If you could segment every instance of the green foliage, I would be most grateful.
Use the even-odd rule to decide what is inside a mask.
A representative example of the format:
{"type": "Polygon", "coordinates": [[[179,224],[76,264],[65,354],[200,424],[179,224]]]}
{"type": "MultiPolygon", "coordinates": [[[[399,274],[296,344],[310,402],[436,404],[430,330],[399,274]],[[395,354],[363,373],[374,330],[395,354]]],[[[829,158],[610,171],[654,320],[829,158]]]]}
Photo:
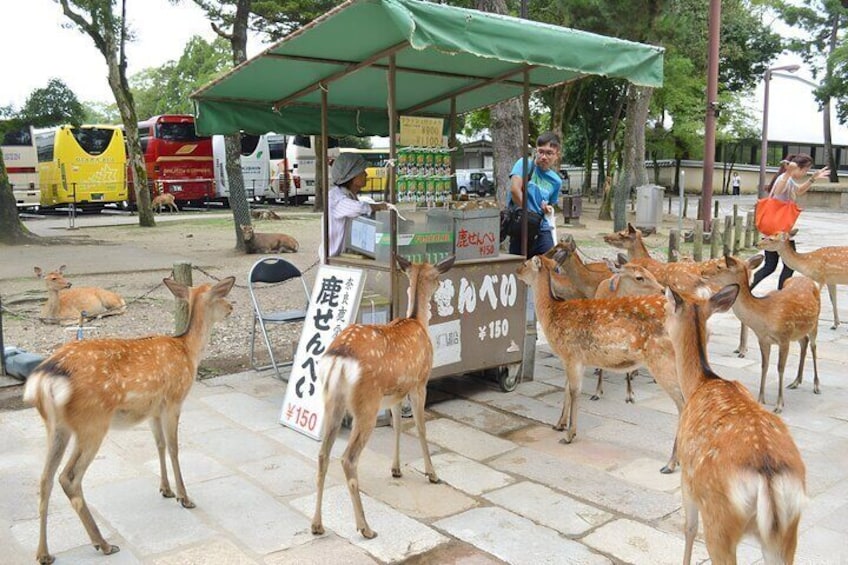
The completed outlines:
{"type": "Polygon", "coordinates": [[[363,149],[370,149],[372,145],[370,137],[343,136],[338,139],[339,147],[345,147],[363,149]]]}
{"type": "Polygon", "coordinates": [[[49,80],[46,87],[34,90],[27,98],[18,116],[23,121],[37,127],[46,127],[69,123],[75,125],[83,123],[85,116],[85,109],[76,96],[64,82],[56,78],[49,80]]]}
{"type": "MultiPolygon", "coordinates": [[[[249,31],[265,36],[270,41],[275,41],[329,11],[342,3],[342,0],[252,0],[249,7],[248,26],[249,31]]],[[[239,0],[192,0],[206,12],[208,20],[217,24],[220,29],[232,29],[236,16],[236,5],[239,0]]]]}
{"type": "Polygon", "coordinates": [[[108,103],[96,101],[87,101],[83,102],[84,110],[84,118],[83,122],[89,124],[115,124],[120,123],[121,119],[116,103],[108,103]]]}

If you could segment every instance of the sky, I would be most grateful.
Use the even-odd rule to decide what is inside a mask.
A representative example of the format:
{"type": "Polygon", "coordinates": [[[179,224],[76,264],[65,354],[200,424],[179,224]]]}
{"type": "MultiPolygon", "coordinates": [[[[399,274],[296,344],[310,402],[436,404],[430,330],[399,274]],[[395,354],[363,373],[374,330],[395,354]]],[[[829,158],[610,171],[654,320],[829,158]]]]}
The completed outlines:
{"type": "MultiPolygon", "coordinates": [[[[0,84],[0,106],[12,105],[19,109],[33,90],[45,87],[50,79],[55,77],[64,81],[82,102],[114,102],[106,78],[107,70],[105,62],[89,37],[75,30],[61,27],[69,23],[55,0],[27,0],[15,3],[14,15],[9,16],[11,0],[0,0],[4,14],[0,19],[0,51],[3,63],[0,84]]],[[[166,0],[127,0],[128,16],[137,40],[127,45],[128,77],[148,67],[158,67],[170,60],[178,59],[191,36],[200,35],[210,42],[215,36],[203,12],[190,0],[182,0],[176,7],[166,0]]],[[[771,140],[793,140],[820,143],[822,139],[822,118],[809,86],[797,81],[777,76],[771,81],[768,133],[771,140]]],[[[834,143],[848,146],[848,127],[838,125],[834,119],[832,124],[834,143]]],[[[762,114],[762,82],[748,105],[758,119],[762,114]]],[[[248,43],[248,56],[258,54],[264,47],[257,39],[248,43]]],[[[772,66],[802,62],[793,56],[782,56],[772,66]]],[[[813,78],[803,68],[796,75],[808,79],[813,78]]]]}

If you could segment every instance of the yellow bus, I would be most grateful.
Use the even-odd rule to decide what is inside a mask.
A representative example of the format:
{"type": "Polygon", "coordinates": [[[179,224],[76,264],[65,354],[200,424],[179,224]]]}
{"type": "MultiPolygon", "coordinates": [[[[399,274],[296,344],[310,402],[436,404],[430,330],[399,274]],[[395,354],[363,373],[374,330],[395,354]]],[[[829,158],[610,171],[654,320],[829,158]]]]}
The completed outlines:
{"type": "Polygon", "coordinates": [[[126,176],[126,156],[123,132],[119,126],[105,125],[85,125],[78,127],[66,125],[54,130],[38,134],[36,139],[39,167],[40,201],[42,207],[54,207],[72,204],[84,208],[100,208],[109,203],[124,204],[128,199],[126,176]]]}
{"type": "Polygon", "coordinates": [[[388,148],[374,149],[363,149],[344,147],[339,147],[339,153],[354,153],[362,155],[369,165],[366,170],[368,175],[368,182],[360,193],[373,195],[372,196],[385,194],[387,174],[386,166],[390,156],[388,148]]]}

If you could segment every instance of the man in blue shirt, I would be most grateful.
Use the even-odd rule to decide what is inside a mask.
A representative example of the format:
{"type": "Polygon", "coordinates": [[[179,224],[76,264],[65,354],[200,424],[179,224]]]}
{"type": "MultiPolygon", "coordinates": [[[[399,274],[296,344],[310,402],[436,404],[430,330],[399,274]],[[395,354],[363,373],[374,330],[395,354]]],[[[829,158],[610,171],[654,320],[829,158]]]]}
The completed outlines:
{"type": "MultiPolygon", "coordinates": [[[[558,202],[562,181],[556,169],[560,160],[561,143],[558,135],[553,132],[545,132],[537,138],[535,159],[528,164],[527,171],[529,179],[527,186],[528,209],[543,216],[553,212],[553,204],[558,202]]],[[[548,219],[544,217],[537,233],[530,229],[528,235],[528,258],[547,252],[554,244],[551,232],[552,226],[548,223],[548,219]]],[[[523,157],[515,163],[510,174],[511,183],[507,205],[522,207],[522,189],[523,157]]],[[[509,248],[511,254],[521,254],[521,237],[511,237],[509,248]]]]}

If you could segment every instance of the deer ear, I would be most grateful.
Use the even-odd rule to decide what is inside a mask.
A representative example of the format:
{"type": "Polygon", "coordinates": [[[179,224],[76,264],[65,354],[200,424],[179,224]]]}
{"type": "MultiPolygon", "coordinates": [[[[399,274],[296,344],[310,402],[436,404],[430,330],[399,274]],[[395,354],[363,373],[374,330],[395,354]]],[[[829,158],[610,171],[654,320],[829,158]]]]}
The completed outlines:
{"type": "Polygon", "coordinates": [[[764,260],[764,254],[757,254],[748,259],[747,264],[750,269],[756,269],[764,260]]]}
{"type": "Polygon", "coordinates": [[[452,268],[456,259],[455,255],[451,255],[438,263],[435,266],[439,273],[443,274],[452,268]]]}
{"type": "Polygon", "coordinates": [[[672,308],[674,312],[678,312],[684,305],[684,301],[680,294],[679,294],[669,286],[667,286],[665,292],[666,299],[668,303],[672,308]]]}
{"type": "Polygon", "coordinates": [[[235,277],[231,276],[221,280],[215,285],[212,290],[213,294],[218,297],[222,297],[227,296],[233,287],[235,282],[235,277]]]}
{"type": "Polygon", "coordinates": [[[620,267],[628,263],[629,261],[627,255],[622,253],[618,253],[616,257],[616,264],[620,267]]]}
{"type": "Polygon", "coordinates": [[[37,266],[34,267],[34,272],[37,278],[43,278],[43,272],[41,268],[37,266]]]}
{"type": "Polygon", "coordinates": [[[66,265],[63,264],[57,269],[59,273],[64,274],[65,268],[66,270],[66,265]]]}
{"type": "Polygon", "coordinates": [[[412,265],[411,261],[400,255],[396,255],[396,260],[398,264],[402,271],[406,272],[412,265]]]}
{"type": "Polygon", "coordinates": [[[178,282],[171,278],[164,278],[163,282],[176,298],[188,301],[189,297],[189,290],[187,286],[183,284],[178,282]]]}
{"type": "Polygon", "coordinates": [[[617,291],[620,281],[620,275],[615,275],[609,279],[609,288],[610,292],[614,293],[617,291]]]}
{"type": "Polygon", "coordinates": [[[708,302],[710,315],[717,312],[724,312],[731,308],[737,298],[740,288],[738,284],[732,284],[724,287],[710,298],[708,302]]]}
{"type": "Polygon", "coordinates": [[[636,233],[636,229],[634,227],[631,223],[628,223],[627,226],[627,232],[630,234],[634,234],[636,233]]]}
{"type": "Polygon", "coordinates": [[[725,261],[725,265],[730,269],[733,265],[733,259],[731,255],[727,254],[724,257],[725,261]]]}

